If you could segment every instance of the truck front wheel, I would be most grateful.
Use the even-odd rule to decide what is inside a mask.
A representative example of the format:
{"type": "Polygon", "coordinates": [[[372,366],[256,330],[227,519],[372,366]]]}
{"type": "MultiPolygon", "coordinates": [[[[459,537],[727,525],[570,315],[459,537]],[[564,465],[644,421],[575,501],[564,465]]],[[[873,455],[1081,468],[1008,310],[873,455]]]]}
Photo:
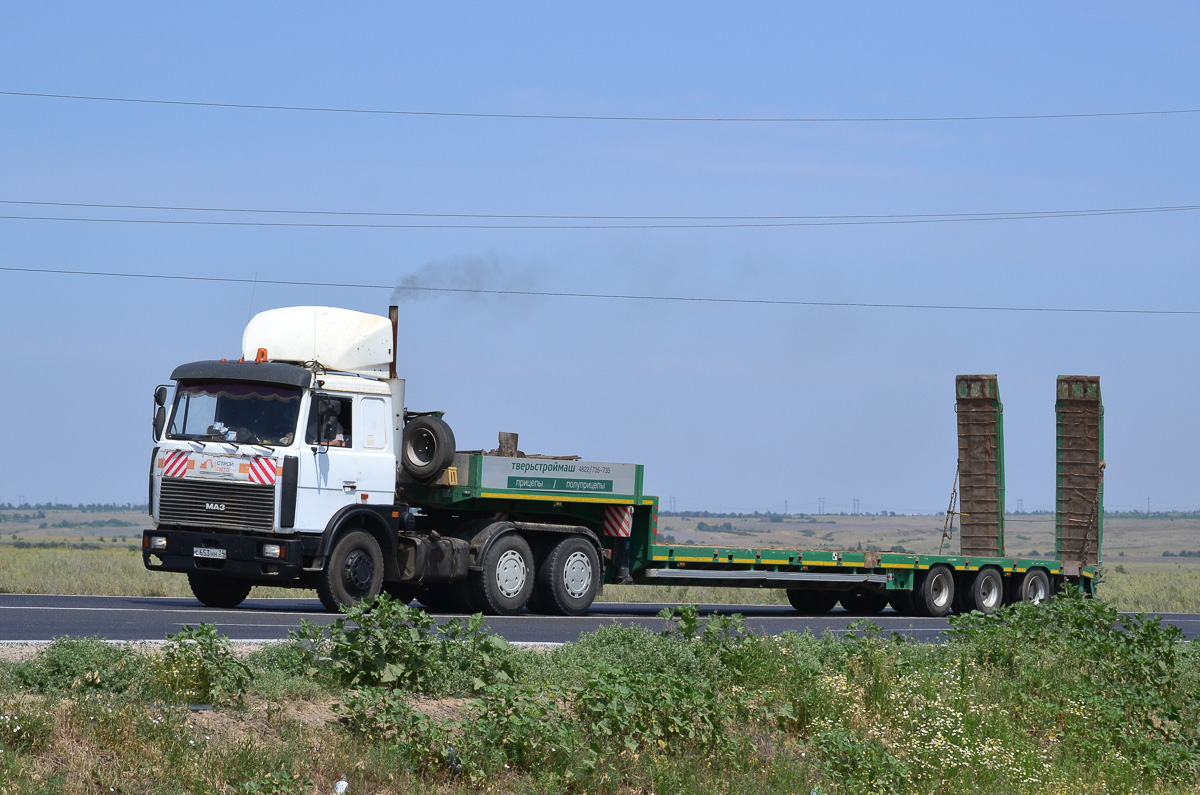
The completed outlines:
{"type": "Polygon", "coordinates": [[[383,567],[382,554],[378,543],[373,536],[361,529],[344,533],[336,542],[323,570],[318,577],[316,591],[327,611],[335,612],[378,594],[382,587],[383,567]]]}
{"type": "Polygon", "coordinates": [[[515,615],[525,607],[533,590],[535,574],[533,554],[527,542],[521,536],[510,533],[497,539],[485,554],[481,571],[471,571],[469,578],[472,601],[484,613],[490,615],[515,615]]]}
{"type": "Polygon", "coordinates": [[[599,558],[595,548],[588,540],[578,536],[568,536],[555,544],[538,569],[536,587],[539,607],[546,613],[567,616],[578,616],[586,613],[598,591],[600,580],[599,558]]]}
{"type": "Polygon", "coordinates": [[[249,594],[252,588],[252,584],[247,582],[227,577],[196,573],[188,573],[188,579],[189,585],[196,598],[207,606],[219,608],[232,608],[238,606],[249,594]]]}

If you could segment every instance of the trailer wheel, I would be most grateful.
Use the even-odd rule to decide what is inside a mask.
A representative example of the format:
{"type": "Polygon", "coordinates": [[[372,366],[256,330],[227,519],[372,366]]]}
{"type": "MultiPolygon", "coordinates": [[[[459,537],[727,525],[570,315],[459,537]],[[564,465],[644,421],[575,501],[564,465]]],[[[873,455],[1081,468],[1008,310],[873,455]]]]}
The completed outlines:
{"type": "Polygon", "coordinates": [[[600,585],[600,570],[599,557],[594,546],[587,540],[578,536],[568,536],[556,543],[538,568],[534,594],[538,596],[537,603],[542,612],[565,616],[579,616],[587,612],[595,597],[600,585]]]}
{"type": "Polygon", "coordinates": [[[901,615],[910,617],[919,615],[915,605],[913,591],[895,590],[889,593],[888,600],[893,609],[901,615]]]}
{"type": "Polygon", "coordinates": [[[979,571],[967,589],[964,598],[964,606],[967,611],[977,611],[989,615],[996,612],[1003,604],[1004,598],[1004,589],[1002,577],[996,569],[986,568],[979,571]]]}
{"type": "Polygon", "coordinates": [[[1040,603],[1048,599],[1051,595],[1049,577],[1042,569],[1032,569],[1024,575],[1017,589],[1017,596],[1019,601],[1025,601],[1040,603]]]}
{"type": "Polygon", "coordinates": [[[316,589],[322,603],[328,611],[335,612],[377,595],[381,591],[383,571],[382,554],[378,543],[373,536],[363,530],[353,530],[342,535],[335,544],[324,569],[318,575],[316,589]]]}
{"type": "Polygon", "coordinates": [[[788,600],[794,609],[804,615],[821,615],[829,612],[838,601],[839,593],[828,591],[820,591],[797,589],[787,589],[788,600]]]}
{"type": "Polygon", "coordinates": [[[844,609],[854,615],[863,616],[870,616],[879,614],[888,604],[888,598],[885,593],[877,591],[854,591],[841,597],[840,601],[844,609]]]}
{"type": "Polygon", "coordinates": [[[453,432],[445,421],[437,417],[427,415],[416,417],[404,427],[402,450],[402,466],[412,477],[420,481],[430,480],[452,463],[456,448],[456,444],[453,432]]]}
{"type": "Polygon", "coordinates": [[[226,609],[236,607],[246,599],[253,586],[248,582],[228,577],[196,573],[188,573],[188,582],[191,589],[196,598],[207,606],[226,609]]]}
{"type": "Polygon", "coordinates": [[[932,617],[942,617],[948,614],[954,601],[955,584],[952,570],[944,565],[939,564],[931,567],[927,573],[918,585],[914,593],[915,606],[921,615],[932,617]]]}
{"type": "Polygon", "coordinates": [[[485,555],[481,571],[470,571],[469,579],[471,596],[475,606],[487,615],[516,615],[526,606],[534,587],[535,575],[534,559],[528,543],[521,536],[511,533],[499,538],[492,544],[485,555]]]}

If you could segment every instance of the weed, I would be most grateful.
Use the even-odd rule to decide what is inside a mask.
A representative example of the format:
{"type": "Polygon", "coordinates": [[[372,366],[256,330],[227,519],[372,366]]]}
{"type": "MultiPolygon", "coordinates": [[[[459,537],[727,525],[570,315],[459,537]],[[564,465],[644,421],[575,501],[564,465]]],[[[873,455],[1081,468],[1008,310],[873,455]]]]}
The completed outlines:
{"type": "Polygon", "coordinates": [[[178,633],[167,636],[167,642],[159,653],[150,658],[148,668],[150,689],[161,697],[193,703],[227,703],[241,701],[251,680],[251,672],[247,665],[234,657],[227,638],[218,634],[215,625],[202,623],[197,627],[186,626],[178,633]]]}
{"type": "Polygon", "coordinates": [[[144,658],[127,648],[110,644],[97,637],[85,638],[59,637],[43,649],[34,660],[14,666],[13,675],[17,682],[34,692],[49,693],[70,690],[112,692],[124,692],[138,679],[144,666],[144,658]]]}

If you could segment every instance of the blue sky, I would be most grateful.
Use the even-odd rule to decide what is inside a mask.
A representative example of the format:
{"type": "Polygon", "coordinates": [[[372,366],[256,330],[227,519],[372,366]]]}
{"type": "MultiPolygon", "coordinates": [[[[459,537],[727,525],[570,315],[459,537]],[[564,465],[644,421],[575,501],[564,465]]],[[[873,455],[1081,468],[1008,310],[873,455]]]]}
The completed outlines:
{"type": "MultiPolygon", "coordinates": [[[[1101,375],[1107,410],[1107,506],[1197,509],[1198,316],[1041,314],[402,294],[401,364],[411,408],[445,410],[463,448],[493,447],[499,430],[520,432],[523,450],[646,464],[648,488],[686,510],[736,510],[845,510],[943,510],[955,469],[953,382],[956,372],[998,372],[1006,416],[1009,507],[1053,507],[1054,377],[1062,372],[1101,375]]],[[[279,105],[561,115],[752,117],[928,117],[1200,108],[1200,7],[1185,3],[943,4],[601,4],[377,6],[41,3],[0,9],[0,91],[279,105]]],[[[0,200],[380,212],[601,215],[797,215],[1003,212],[1197,204],[1199,114],[1048,120],[775,124],[528,120],[313,113],[0,96],[0,200]]],[[[845,302],[1196,310],[1197,211],[1152,214],[970,223],[735,229],[375,229],[209,226],[0,219],[0,266],[425,286],[845,302]]],[[[7,374],[1,394],[0,501],[141,501],[144,497],[152,389],[180,362],[236,354],[248,315],[270,307],[318,302],[385,314],[392,291],[157,281],[0,272],[0,344],[7,374]]],[[[0,205],[0,215],[141,219],[264,219],[260,216],[0,205]]]]}

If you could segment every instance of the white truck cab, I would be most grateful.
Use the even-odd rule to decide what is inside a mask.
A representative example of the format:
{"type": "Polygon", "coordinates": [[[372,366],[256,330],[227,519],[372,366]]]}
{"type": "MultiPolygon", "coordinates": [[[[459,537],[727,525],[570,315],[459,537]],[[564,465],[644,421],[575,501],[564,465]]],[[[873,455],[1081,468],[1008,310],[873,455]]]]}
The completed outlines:
{"type": "Polygon", "coordinates": [[[325,607],[333,611],[386,591],[396,597],[457,610],[514,614],[525,608],[575,615],[587,610],[604,579],[604,560],[614,552],[601,541],[607,522],[620,537],[640,496],[640,466],[579,462],[574,455],[531,464],[502,433],[501,450],[457,453],[453,433],[438,412],[409,413],[404,407],[405,383],[396,376],[397,307],[387,318],[343,309],[311,306],[270,310],[254,316],[244,332],[241,358],[193,362],[174,368],[174,399],[165,385],[157,388],[149,493],[153,528],[143,531],[143,562],[151,570],[186,573],[194,595],[210,606],[234,607],[258,584],[315,589],[325,607]],[[527,477],[525,473],[570,470],[572,477],[527,477]],[[515,448],[505,453],[504,436],[515,448]]]}

